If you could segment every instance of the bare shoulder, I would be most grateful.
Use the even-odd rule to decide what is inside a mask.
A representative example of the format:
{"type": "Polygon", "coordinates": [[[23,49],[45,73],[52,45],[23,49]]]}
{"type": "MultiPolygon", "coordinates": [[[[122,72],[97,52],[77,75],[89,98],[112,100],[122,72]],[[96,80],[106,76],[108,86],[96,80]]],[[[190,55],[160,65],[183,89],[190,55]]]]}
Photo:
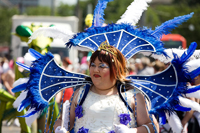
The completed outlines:
{"type": "Polygon", "coordinates": [[[72,101],[73,105],[74,103],[76,107],[79,96],[80,88],[76,90],[75,91],[73,97],[71,97],[70,101],[72,101]]]}

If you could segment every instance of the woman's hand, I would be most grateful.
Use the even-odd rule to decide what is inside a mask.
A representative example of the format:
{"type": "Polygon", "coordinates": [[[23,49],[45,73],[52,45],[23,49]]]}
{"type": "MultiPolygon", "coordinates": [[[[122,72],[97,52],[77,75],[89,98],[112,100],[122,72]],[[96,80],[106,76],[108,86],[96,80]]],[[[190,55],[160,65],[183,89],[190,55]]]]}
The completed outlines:
{"type": "Polygon", "coordinates": [[[58,119],[57,120],[54,125],[54,128],[56,131],[57,127],[61,126],[62,119],[60,119],[61,117],[58,119]]]}
{"type": "Polygon", "coordinates": [[[135,133],[138,131],[134,128],[129,128],[126,126],[122,124],[118,125],[114,125],[114,129],[115,133],[135,133]]]}
{"type": "Polygon", "coordinates": [[[67,130],[65,128],[61,128],[61,126],[58,126],[55,131],[55,133],[67,133],[67,130]]]}

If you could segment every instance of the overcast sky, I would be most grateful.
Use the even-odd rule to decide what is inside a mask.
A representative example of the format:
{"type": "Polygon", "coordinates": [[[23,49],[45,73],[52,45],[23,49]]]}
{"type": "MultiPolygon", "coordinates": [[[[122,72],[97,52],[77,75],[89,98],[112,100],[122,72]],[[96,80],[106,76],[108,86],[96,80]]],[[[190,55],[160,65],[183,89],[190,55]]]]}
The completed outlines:
{"type": "Polygon", "coordinates": [[[57,5],[61,2],[71,5],[76,4],[77,0],[55,0],[57,5]]]}

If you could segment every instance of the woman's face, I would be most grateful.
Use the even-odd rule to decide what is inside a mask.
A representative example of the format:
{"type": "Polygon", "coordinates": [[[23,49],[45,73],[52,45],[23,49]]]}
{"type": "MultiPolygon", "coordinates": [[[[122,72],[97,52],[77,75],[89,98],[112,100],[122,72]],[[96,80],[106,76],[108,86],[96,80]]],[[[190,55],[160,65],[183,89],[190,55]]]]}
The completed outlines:
{"type": "Polygon", "coordinates": [[[116,82],[116,80],[115,79],[111,80],[110,77],[110,69],[108,64],[104,62],[99,61],[99,60],[100,59],[96,58],[93,63],[92,61],[89,69],[90,73],[90,74],[92,81],[96,88],[105,89],[107,89],[113,86],[116,82]]]}

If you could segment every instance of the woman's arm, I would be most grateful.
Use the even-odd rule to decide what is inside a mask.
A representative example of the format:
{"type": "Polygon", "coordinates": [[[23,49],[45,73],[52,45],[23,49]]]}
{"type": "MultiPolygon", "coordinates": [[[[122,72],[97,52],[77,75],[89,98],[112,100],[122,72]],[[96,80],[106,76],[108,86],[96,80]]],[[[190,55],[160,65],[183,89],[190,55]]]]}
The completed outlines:
{"type": "MultiPolygon", "coordinates": [[[[151,119],[150,121],[148,110],[147,111],[145,100],[143,94],[140,93],[136,94],[137,110],[136,109],[137,113],[137,123],[138,127],[136,129],[137,133],[148,133],[147,128],[144,126],[143,125],[149,126],[148,127],[151,133],[154,133],[155,132],[153,126],[153,124],[154,123],[155,126],[157,130],[158,133],[159,131],[159,125],[155,117],[154,118],[154,114],[153,116],[152,114],[153,122],[152,124],[151,119]]],[[[149,105],[147,101],[148,108],[149,110],[149,105]]]]}
{"type": "MultiPolygon", "coordinates": [[[[184,127],[187,122],[192,118],[194,111],[192,110],[188,111],[187,111],[184,116],[181,122],[183,127],[184,127]]],[[[195,98],[187,98],[193,101],[195,101],[195,98]]]]}
{"type": "MultiPolygon", "coordinates": [[[[150,133],[148,132],[153,133],[155,133],[153,126],[153,125],[154,122],[155,128],[156,126],[157,133],[159,133],[159,126],[157,121],[153,115],[152,114],[153,121],[153,123],[152,123],[149,117],[148,111],[147,110],[145,101],[144,97],[141,93],[137,93],[139,94],[136,94],[137,110],[136,109],[137,113],[137,128],[129,128],[126,126],[122,124],[118,125],[114,125],[115,127],[115,132],[118,133],[150,133]]],[[[135,113],[135,102],[133,97],[132,101],[131,106],[133,109],[135,113]]],[[[148,103],[147,104],[148,106],[148,103]]]]}
{"type": "MultiPolygon", "coordinates": [[[[75,97],[71,100],[70,113],[70,117],[69,115],[70,118],[70,130],[73,128],[75,119],[75,108],[77,104],[77,101],[79,89],[75,91],[74,96],[75,97]]],[[[61,115],[57,121],[56,121],[54,125],[54,129],[55,129],[59,126],[61,126],[62,121],[62,117],[61,115]]],[[[67,115],[69,114],[61,114],[63,115],[67,115]]]]}

